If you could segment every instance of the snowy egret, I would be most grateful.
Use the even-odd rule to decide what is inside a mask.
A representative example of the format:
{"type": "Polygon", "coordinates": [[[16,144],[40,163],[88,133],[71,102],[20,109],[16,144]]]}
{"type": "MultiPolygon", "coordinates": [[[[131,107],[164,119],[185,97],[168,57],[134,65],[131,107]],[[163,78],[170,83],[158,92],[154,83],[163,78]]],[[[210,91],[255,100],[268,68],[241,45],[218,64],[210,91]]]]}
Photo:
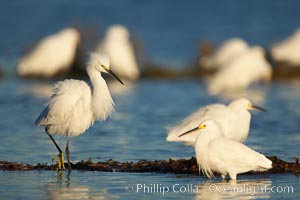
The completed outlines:
{"type": "Polygon", "coordinates": [[[224,65],[237,57],[241,55],[249,49],[247,42],[242,39],[238,38],[232,38],[228,40],[227,40],[223,43],[220,46],[216,52],[210,57],[202,57],[199,62],[202,67],[207,70],[216,70],[223,67],[224,65]]]}
{"type": "Polygon", "coordinates": [[[266,60],[264,56],[264,50],[260,47],[253,47],[237,58],[228,63],[219,70],[212,78],[209,82],[208,90],[212,94],[217,94],[230,91],[238,90],[247,88],[250,85],[255,82],[262,81],[270,81],[272,73],[272,69],[270,65],[266,60]]]}
{"type": "Polygon", "coordinates": [[[125,78],[129,80],[135,80],[139,78],[140,74],[137,62],[132,45],[129,39],[129,32],[126,27],[119,25],[112,25],[107,31],[104,39],[97,49],[106,53],[110,57],[111,65],[119,76],[125,78]]]}
{"type": "Polygon", "coordinates": [[[281,62],[286,62],[295,66],[300,66],[300,53],[299,55],[300,47],[300,29],[298,29],[293,35],[286,39],[282,42],[274,46],[271,50],[271,54],[275,61],[276,60],[278,62],[283,61],[281,62]]]}
{"type": "Polygon", "coordinates": [[[69,170],[71,170],[69,157],[70,153],[69,148],[69,143],[70,137],[78,136],[83,133],[93,124],[95,120],[105,120],[114,110],[114,103],[107,86],[106,81],[102,78],[101,73],[107,73],[111,75],[123,84],[123,82],[110,70],[109,63],[109,59],[106,55],[91,53],[88,65],[87,70],[92,86],[91,88],[86,82],[78,80],[68,79],[57,83],[54,88],[52,96],[46,107],[38,117],[35,122],[35,125],[40,126],[45,126],[45,131],[59,151],[58,160],[58,169],[64,169],[64,154],[51,135],[54,134],[63,135],[67,137],[66,152],[68,162],[69,170]]]}
{"type": "Polygon", "coordinates": [[[80,34],[76,29],[72,28],[66,28],[55,34],[48,36],[41,41],[30,53],[21,59],[17,67],[17,71],[18,75],[23,76],[40,76],[49,78],[66,71],[70,68],[75,58],[77,47],[80,41],[80,34]]]}
{"type": "Polygon", "coordinates": [[[251,149],[245,145],[225,137],[218,123],[212,120],[206,120],[201,122],[199,126],[181,134],[179,137],[183,136],[187,134],[195,134],[196,130],[200,130],[197,137],[195,145],[195,152],[197,161],[199,168],[206,176],[210,178],[214,176],[212,172],[217,172],[221,174],[222,178],[225,179],[227,175],[235,181],[237,174],[244,173],[250,171],[263,171],[272,168],[272,162],[263,155],[251,149]]]}
{"type": "Polygon", "coordinates": [[[243,98],[239,98],[230,102],[227,106],[223,104],[211,104],[200,108],[195,112],[186,118],[178,125],[174,127],[170,130],[168,134],[167,141],[184,142],[191,145],[194,145],[197,135],[195,134],[190,134],[182,137],[178,137],[181,133],[189,130],[197,126],[200,122],[208,119],[212,119],[216,121],[220,124],[222,130],[227,138],[240,142],[243,142],[247,139],[250,125],[251,118],[251,114],[248,110],[255,109],[265,111],[265,109],[254,105],[247,99],[243,98]]]}

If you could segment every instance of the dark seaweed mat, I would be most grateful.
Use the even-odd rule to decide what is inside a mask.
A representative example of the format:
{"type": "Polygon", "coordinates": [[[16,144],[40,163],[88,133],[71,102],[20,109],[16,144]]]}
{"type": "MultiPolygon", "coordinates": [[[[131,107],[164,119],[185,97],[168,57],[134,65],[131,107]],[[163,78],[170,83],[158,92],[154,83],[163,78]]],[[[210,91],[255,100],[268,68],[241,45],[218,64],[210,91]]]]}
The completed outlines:
{"type": "MultiPolygon", "coordinates": [[[[183,159],[175,160],[171,159],[167,160],[159,160],[151,161],[143,160],[136,162],[120,162],[113,160],[109,160],[105,162],[101,162],[93,163],[91,159],[75,163],[76,164],[71,163],[72,170],[87,171],[94,171],[117,172],[127,172],[138,173],[149,172],[164,173],[187,174],[191,174],[198,175],[199,172],[196,160],[193,156],[192,158],[188,159],[183,159]]],[[[295,162],[287,162],[280,159],[275,156],[271,156],[267,157],[273,162],[273,168],[267,171],[261,172],[250,172],[246,174],[276,174],[289,173],[298,174],[300,171],[300,165],[298,162],[298,158],[295,158],[295,162]]],[[[38,163],[37,165],[32,165],[20,163],[5,161],[0,161],[0,168],[4,171],[15,171],[22,170],[20,171],[39,170],[56,170],[56,164],[51,165],[38,163]]],[[[67,162],[65,165],[67,169],[67,162]]]]}

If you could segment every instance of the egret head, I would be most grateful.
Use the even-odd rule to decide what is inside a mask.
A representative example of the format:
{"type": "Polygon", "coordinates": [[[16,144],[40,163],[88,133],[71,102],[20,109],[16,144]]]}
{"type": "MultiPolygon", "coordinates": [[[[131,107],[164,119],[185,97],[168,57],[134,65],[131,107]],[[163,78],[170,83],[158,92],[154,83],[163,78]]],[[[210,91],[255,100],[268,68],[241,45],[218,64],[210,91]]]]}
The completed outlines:
{"type": "Polygon", "coordinates": [[[178,136],[179,137],[181,137],[187,134],[197,133],[196,132],[197,130],[201,130],[204,131],[204,130],[210,133],[219,133],[223,134],[221,130],[221,127],[220,126],[216,121],[208,119],[209,120],[205,120],[200,123],[200,125],[190,130],[185,132],[178,136]]]}
{"type": "Polygon", "coordinates": [[[122,84],[124,83],[119,79],[119,78],[110,68],[110,63],[109,58],[106,54],[102,53],[90,53],[89,67],[93,67],[97,69],[98,71],[102,73],[102,72],[105,73],[109,74],[117,80],[122,84]]]}
{"type": "Polygon", "coordinates": [[[229,107],[233,109],[248,110],[252,110],[254,109],[262,111],[266,111],[267,110],[258,106],[253,105],[250,100],[249,100],[245,98],[239,98],[241,99],[237,99],[231,102],[228,106],[229,107]]]}

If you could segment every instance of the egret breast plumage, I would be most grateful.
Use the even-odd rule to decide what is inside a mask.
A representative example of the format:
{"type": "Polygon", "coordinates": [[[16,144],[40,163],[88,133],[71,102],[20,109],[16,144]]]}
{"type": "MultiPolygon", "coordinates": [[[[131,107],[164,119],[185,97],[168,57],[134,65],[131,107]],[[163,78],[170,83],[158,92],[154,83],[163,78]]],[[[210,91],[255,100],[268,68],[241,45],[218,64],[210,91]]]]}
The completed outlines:
{"type": "Polygon", "coordinates": [[[187,134],[197,134],[197,138],[195,145],[195,152],[198,165],[201,170],[206,176],[210,178],[214,176],[212,172],[216,172],[220,173],[223,179],[228,175],[232,179],[236,179],[237,174],[244,173],[250,171],[263,171],[272,168],[272,161],[271,161],[263,155],[255,151],[243,144],[233,140],[226,138],[223,133],[219,124],[212,120],[206,120],[202,122],[197,127],[184,133],[180,135],[180,137],[187,134]],[[197,133],[195,131],[195,130],[201,130],[197,133]]]}
{"type": "Polygon", "coordinates": [[[248,99],[244,98],[241,98],[234,100],[227,105],[221,104],[211,104],[200,108],[195,112],[186,118],[180,123],[169,130],[167,138],[167,141],[184,142],[190,145],[194,145],[196,140],[197,134],[191,134],[180,137],[178,137],[181,133],[189,130],[197,126],[200,122],[208,119],[212,119],[216,121],[220,124],[222,130],[227,138],[240,142],[244,142],[248,136],[251,118],[251,113],[248,111],[252,109],[264,110],[264,109],[254,105],[248,99]]]}
{"type": "Polygon", "coordinates": [[[97,120],[105,120],[114,110],[114,102],[111,96],[105,81],[102,77],[100,73],[108,73],[115,77],[120,82],[123,84],[121,80],[109,69],[109,58],[105,55],[92,53],[88,64],[87,71],[91,81],[91,87],[86,82],[78,80],[73,80],[73,79],[61,81],[56,84],[53,90],[53,94],[46,107],[38,117],[34,123],[38,126],[45,126],[45,130],[46,132],[57,148],[60,154],[60,159],[59,164],[63,166],[63,154],[61,150],[54,140],[51,135],[55,134],[67,136],[67,144],[66,151],[70,170],[69,153],[69,138],[72,137],[77,136],[83,133],[97,120]]]}
{"type": "Polygon", "coordinates": [[[93,123],[95,119],[93,113],[91,105],[92,99],[92,93],[90,88],[86,82],[77,80],[70,79],[70,80],[61,81],[56,84],[53,90],[53,94],[47,106],[38,118],[37,117],[36,124],[44,126],[48,126],[48,132],[52,134],[56,134],[63,135],[70,137],[77,136],[82,133],[93,123]]]}

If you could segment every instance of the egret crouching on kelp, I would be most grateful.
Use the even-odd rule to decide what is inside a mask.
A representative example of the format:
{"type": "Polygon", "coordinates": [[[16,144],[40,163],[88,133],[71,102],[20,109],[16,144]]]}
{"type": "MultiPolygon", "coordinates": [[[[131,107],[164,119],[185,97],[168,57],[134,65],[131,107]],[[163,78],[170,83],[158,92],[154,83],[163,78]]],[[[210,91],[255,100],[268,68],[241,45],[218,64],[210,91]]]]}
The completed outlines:
{"type": "Polygon", "coordinates": [[[196,134],[196,130],[199,130],[195,145],[195,152],[197,161],[199,168],[206,176],[210,178],[214,176],[213,172],[217,172],[221,174],[222,178],[225,179],[227,175],[235,181],[237,174],[244,173],[250,171],[264,171],[272,168],[272,161],[271,161],[263,155],[251,149],[245,145],[225,137],[218,123],[212,120],[206,120],[202,122],[201,121],[200,125],[182,134],[178,137],[181,137],[187,134],[196,134]]]}
{"type": "Polygon", "coordinates": [[[222,130],[227,138],[240,142],[245,142],[248,136],[251,118],[251,113],[248,111],[254,109],[258,110],[267,111],[260,107],[253,105],[248,99],[244,98],[240,98],[232,101],[228,105],[220,104],[211,104],[200,108],[181,122],[179,125],[173,127],[169,132],[167,137],[167,141],[182,142],[192,145],[195,143],[197,135],[193,134],[186,135],[182,137],[177,137],[182,133],[187,131],[197,126],[200,122],[208,119],[212,119],[219,123],[222,130]]]}
{"type": "Polygon", "coordinates": [[[91,83],[91,87],[84,81],[70,79],[58,82],[54,87],[52,96],[46,107],[38,117],[35,122],[35,126],[45,126],[45,131],[56,147],[59,152],[59,155],[55,157],[58,161],[58,170],[65,169],[64,162],[64,156],[63,152],[53,138],[52,134],[62,135],[67,137],[67,143],[65,152],[67,156],[69,171],[71,170],[70,159],[69,142],[71,137],[77,136],[83,133],[97,120],[105,120],[114,110],[114,103],[109,90],[105,81],[101,75],[101,73],[107,73],[111,75],[122,84],[124,83],[109,69],[109,59],[106,55],[99,53],[100,54],[91,53],[88,64],[87,70],[91,83]]]}

